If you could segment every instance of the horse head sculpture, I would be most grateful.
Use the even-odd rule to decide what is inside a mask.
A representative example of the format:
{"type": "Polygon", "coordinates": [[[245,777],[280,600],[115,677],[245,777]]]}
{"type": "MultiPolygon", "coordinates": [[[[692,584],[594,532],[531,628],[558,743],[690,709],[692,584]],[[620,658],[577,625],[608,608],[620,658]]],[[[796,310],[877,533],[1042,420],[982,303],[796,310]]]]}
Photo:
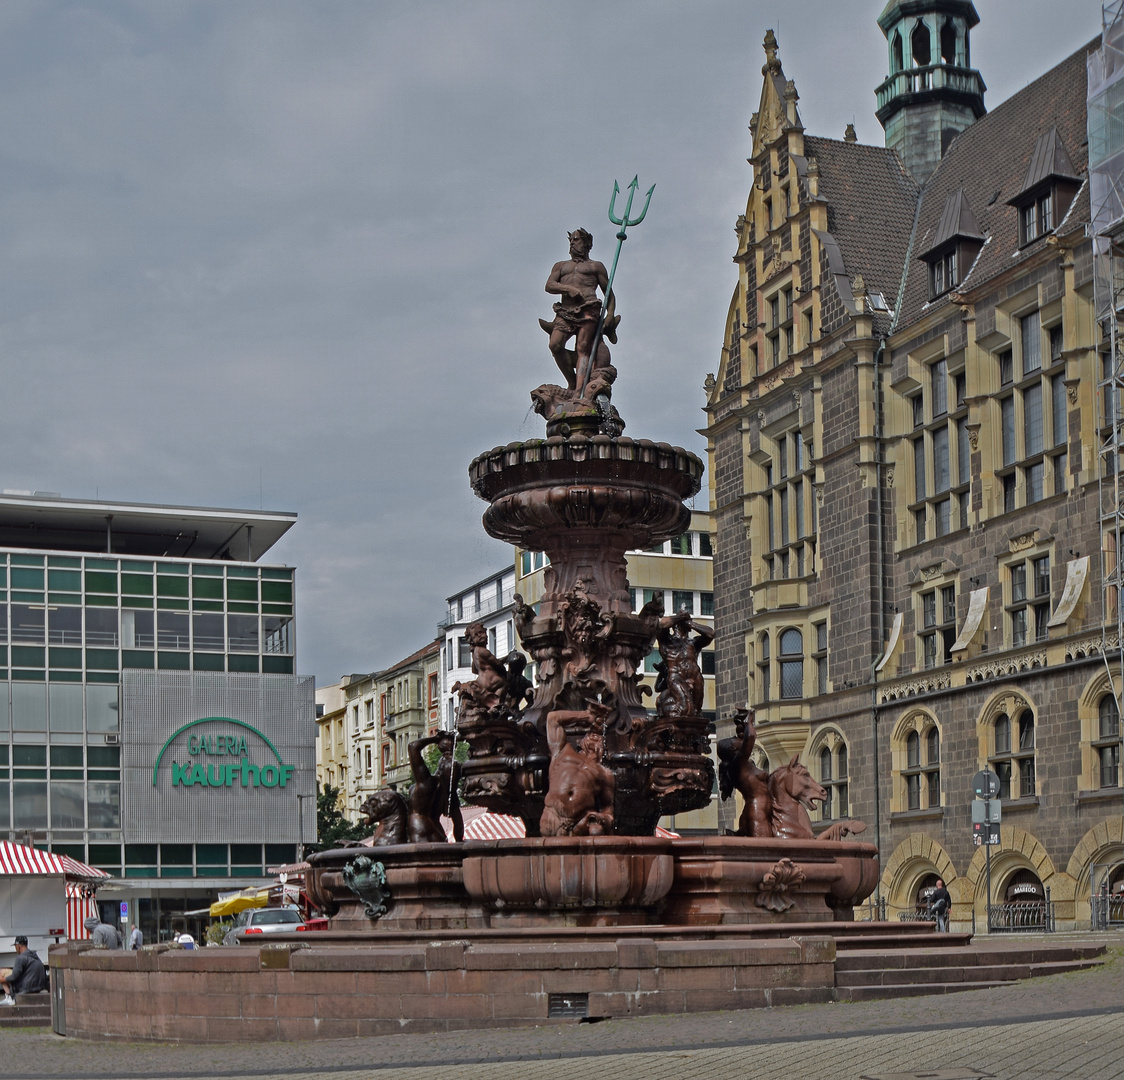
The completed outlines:
{"type": "Polygon", "coordinates": [[[790,839],[813,839],[815,835],[808,810],[828,799],[828,791],[814,779],[803,764],[799,763],[799,755],[794,755],[788,764],[771,772],[769,778],[769,790],[772,801],[771,823],[774,837],[790,839]]]}

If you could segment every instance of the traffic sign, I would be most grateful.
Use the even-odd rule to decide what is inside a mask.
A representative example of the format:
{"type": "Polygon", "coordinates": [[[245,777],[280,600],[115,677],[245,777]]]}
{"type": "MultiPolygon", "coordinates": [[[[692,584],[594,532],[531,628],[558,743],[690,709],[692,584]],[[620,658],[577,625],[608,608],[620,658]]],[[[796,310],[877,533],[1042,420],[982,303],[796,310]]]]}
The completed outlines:
{"type": "Polygon", "coordinates": [[[993,771],[986,769],[978,772],[974,775],[972,782],[972,788],[976,797],[982,799],[993,799],[999,794],[1000,788],[999,778],[993,771]]]}
{"type": "Polygon", "coordinates": [[[989,800],[987,801],[974,801],[971,807],[973,824],[1000,824],[1002,817],[1002,803],[998,800],[989,800]]]}

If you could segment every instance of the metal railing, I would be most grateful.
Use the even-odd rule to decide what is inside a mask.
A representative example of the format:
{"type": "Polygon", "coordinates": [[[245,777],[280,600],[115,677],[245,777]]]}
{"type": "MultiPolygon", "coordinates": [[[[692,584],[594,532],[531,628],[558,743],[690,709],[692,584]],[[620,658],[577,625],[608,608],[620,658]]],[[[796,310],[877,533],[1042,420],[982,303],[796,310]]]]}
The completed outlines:
{"type": "Polygon", "coordinates": [[[1090,896],[1091,928],[1097,930],[1107,930],[1113,928],[1124,927],[1124,894],[1108,895],[1101,893],[1090,896]]]}
{"type": "Polygon", "coordinates": [[[989,933],[1042,932],[1051,933],[1055,931],[1055,906],[1053,900],[991,904],[989,911],[989,933]]]}

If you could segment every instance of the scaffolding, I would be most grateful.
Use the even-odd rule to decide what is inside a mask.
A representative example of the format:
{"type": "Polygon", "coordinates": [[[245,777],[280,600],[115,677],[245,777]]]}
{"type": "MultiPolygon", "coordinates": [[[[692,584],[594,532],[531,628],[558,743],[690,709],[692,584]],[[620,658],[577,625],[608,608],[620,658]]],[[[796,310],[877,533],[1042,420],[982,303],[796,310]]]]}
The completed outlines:
{"type": "MultiPolygon", "coordinates": [[[[1120,457],[1124,444],[1124,208],[1124,0],[1102,5],[1102,46],[1088,57],[1087,123],[1089,148],[1090,222],[1094,270],[1094,300],[1097,323],[1101,330],[1101,365],[1099,373],[1099,500],[1101,519],[1101,596],[1102,628],[1101,649],[1117,707],[1118,724],[1124,723],[1121,697],[1124,690],[1124,605],[1120,604],[1124,574],[1124,476],[1120,457]]],[[[1096,896],[1103,882],[1092,880],[1092,893],[1096,896]]],[[[1112,867],[1103,866],[1105,881],[1112,867]]]]}

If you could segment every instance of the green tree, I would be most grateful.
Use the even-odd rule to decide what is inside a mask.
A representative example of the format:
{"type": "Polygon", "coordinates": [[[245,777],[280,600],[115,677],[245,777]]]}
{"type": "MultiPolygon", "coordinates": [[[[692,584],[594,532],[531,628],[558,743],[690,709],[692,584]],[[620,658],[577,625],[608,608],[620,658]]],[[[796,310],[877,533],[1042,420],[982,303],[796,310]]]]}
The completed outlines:
{"type": "Polygon", "coordinates": [[[306,846],[309,852],[328,850],[339,846],[343,841],[361,839],[365,834],[365,827],[360,824],[353,824],[346,819],[340,807],[340,790],[330,785],[317,786],[317,843],[306,846]]]}

